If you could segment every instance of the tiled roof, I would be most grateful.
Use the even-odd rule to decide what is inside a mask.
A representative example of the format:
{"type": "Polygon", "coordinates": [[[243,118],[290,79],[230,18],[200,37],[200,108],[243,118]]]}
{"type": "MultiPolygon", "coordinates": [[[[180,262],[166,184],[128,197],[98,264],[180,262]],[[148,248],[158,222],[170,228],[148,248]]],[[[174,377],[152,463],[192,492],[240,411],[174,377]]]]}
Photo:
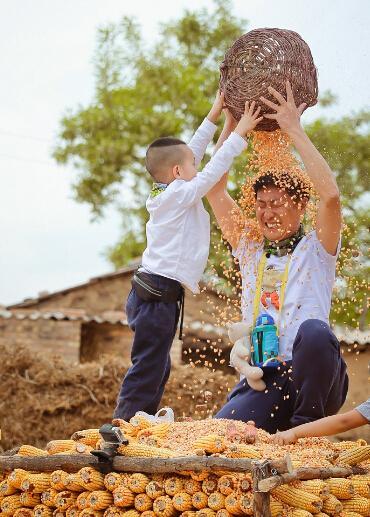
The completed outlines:
{"type": "Polygon", "coordinates": [[[22,320],[26,319],[34,321],[39,319],[48,320],[55,320],[91,322],[118,324],[126,326],[127,324],[126,314],[122,311],[106,311],[98,315],[92,315],[86,314],[86,311],[78,309],[63,309],[50,311],[30,310],[24,309],[26,310],[0,310],[0,319],[13,319],[22,320]]]}

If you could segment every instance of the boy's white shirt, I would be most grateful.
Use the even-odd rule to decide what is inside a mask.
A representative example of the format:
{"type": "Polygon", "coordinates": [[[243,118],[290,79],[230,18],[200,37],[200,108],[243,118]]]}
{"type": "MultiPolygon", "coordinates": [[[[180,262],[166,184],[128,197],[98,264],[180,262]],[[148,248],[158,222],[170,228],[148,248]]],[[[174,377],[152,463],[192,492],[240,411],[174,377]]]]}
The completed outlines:
{"type": "MultiPolygon", "coordinates": [[[[209,254],[210,236],[210,218],[202,203],[202,198],[221,178],[231,165],[234,158],[240,154],[247,146],[247,142],[237,133],[233,132],[203,169],[190,181],[176,179],[160,194],[154,197],[149,197],[146,204],[150,217],[146,227],[147,245],[142,258],[142,266],[152,273],[179,281],[195,293],[199,292],[199,282],[206,266],[209,254]]],[[[196,167],[198,167],[216,130],[216,125],[206,118],[202,123],[188,144],[194,154],[196,167]]]]}

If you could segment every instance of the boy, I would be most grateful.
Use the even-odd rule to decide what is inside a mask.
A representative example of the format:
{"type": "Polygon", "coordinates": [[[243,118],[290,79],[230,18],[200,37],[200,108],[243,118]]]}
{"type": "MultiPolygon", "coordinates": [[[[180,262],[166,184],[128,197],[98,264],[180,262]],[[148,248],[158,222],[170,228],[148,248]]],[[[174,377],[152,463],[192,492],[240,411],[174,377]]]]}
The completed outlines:
{"type": "Polygon", "coordinates": [[[283,432],[276,433],[273,438],[274,443],[281,445],[285,445],[294,443],[300,438],[315,436],[325,436],[332,435],[350,430],[370,423],[370,397],[369,399],[354,409],[342,414],[334,415],[301,425],[283,432]]]}
{"type": "Polygon", "coordinates": [[[208,259],[210,236],[209,216],[202,203],[202,198],[220,179],[229,168],[234,158],[246,148],[247,144],[244,138],[263,118],[258,116],[260,109],[255,110],[255,103],[245,105],[245,112],[235,129],[201,172],[197,174],[197,168],[216,130],[215,124],[223,109],[223,94],[218,93],[210,112],[187,145],[181,140],[169,137],[156,139],[149,147],[146,154],[146,167],[155,182],[146,204],[150,217],[146,228],[147,246],[142,258],[142,265],[135,274],[132,283],[133,287],[127,301],[126,311],[130,328],[135,332],[131,355],[132,364],[123,381],[113,417],[128,420],[140,410],[153,415],[157,410],[170,372],[170,349],[175,335],[184,295],[183,284],[194,293],[199,292],[198,284],[208,259]]]}

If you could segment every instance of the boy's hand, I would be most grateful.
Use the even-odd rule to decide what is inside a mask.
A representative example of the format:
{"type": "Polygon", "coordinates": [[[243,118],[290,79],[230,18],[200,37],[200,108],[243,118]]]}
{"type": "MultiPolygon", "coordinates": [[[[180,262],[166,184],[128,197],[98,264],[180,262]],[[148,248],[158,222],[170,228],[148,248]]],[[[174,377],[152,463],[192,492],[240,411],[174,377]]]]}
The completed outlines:
{"type": "Polygon", "coordinates": [[[225,107],[223,110],[223,111],[225,118],[224,126],[230,129],[231,131],[234,130],[237,125],[238,122],[237,121],[233,116],[229,109],[225,107]]]}
{"type": "Polygon", "coordinates": [[[255,106],[256,104],[254,100],[250,106],[248,100],[245,104],[245,111],[237,125],[234,131],[240,135],[240,136],[244,137],[257,126],[258,123],[263,120],[263,117],[258,117],[261,108],[259,106],[255,111],[255,106]]]}
{"type": "Polygon", "coordinates": [[[224,93],[219,90],[217,93],[215,100],[211,109],[207,116],[207,117],[212,123],[216,124],[217,121],[221,114],[224,107],[224,93]]]}
{"type": "Polygon", "coordinates": [[[278,104],[270,101],[264,97],[259,98],[269,107],[277,111],[273,114],[265,114],[264,117],[270,119],[276,120],[282,130],[288,134],[298,129],[301,129],[300,120],[303,111],[307,104],[303,103],[298,107],[296,107],[290,83],[287,80],[286,85],[286,92],[287,100],[278,92],[270,86],[268,90],[278,102],[278,104]]]}
{"type": "Polygon", "coordinates": [[[288,430],[283,432],[279,432],[275,434],[272,438],[273,443],[274,443],[278,445],[287,445],[293,443],[295,443],[298,439],[294,430],[295,429],[290,429],[288,430]]]}

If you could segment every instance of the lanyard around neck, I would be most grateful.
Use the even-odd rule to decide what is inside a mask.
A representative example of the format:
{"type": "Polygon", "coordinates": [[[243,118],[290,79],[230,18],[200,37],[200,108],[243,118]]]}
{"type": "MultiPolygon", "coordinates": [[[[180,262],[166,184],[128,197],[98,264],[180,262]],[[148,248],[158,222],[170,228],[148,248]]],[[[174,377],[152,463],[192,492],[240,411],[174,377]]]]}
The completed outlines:
{"type": "MultiPolygon", "coordinates": [[[[255,327],[259,309],[260,301],[262,289],[262,285],[267,257],[264,252],[259,262],[256,283],[256,288],[254,300],[253,311],[253,324],[255,327]]],[[[289,267],[291,258],[291,255],[289,255],[284,271],[282,278],[282,282],[280,290],[279,303],[279,315],[281,315],[282,309],[284,303],[286,286],[288,278],[289,267]]],[[[278,335],[280,330],[277,330],[278,335]]]]}

